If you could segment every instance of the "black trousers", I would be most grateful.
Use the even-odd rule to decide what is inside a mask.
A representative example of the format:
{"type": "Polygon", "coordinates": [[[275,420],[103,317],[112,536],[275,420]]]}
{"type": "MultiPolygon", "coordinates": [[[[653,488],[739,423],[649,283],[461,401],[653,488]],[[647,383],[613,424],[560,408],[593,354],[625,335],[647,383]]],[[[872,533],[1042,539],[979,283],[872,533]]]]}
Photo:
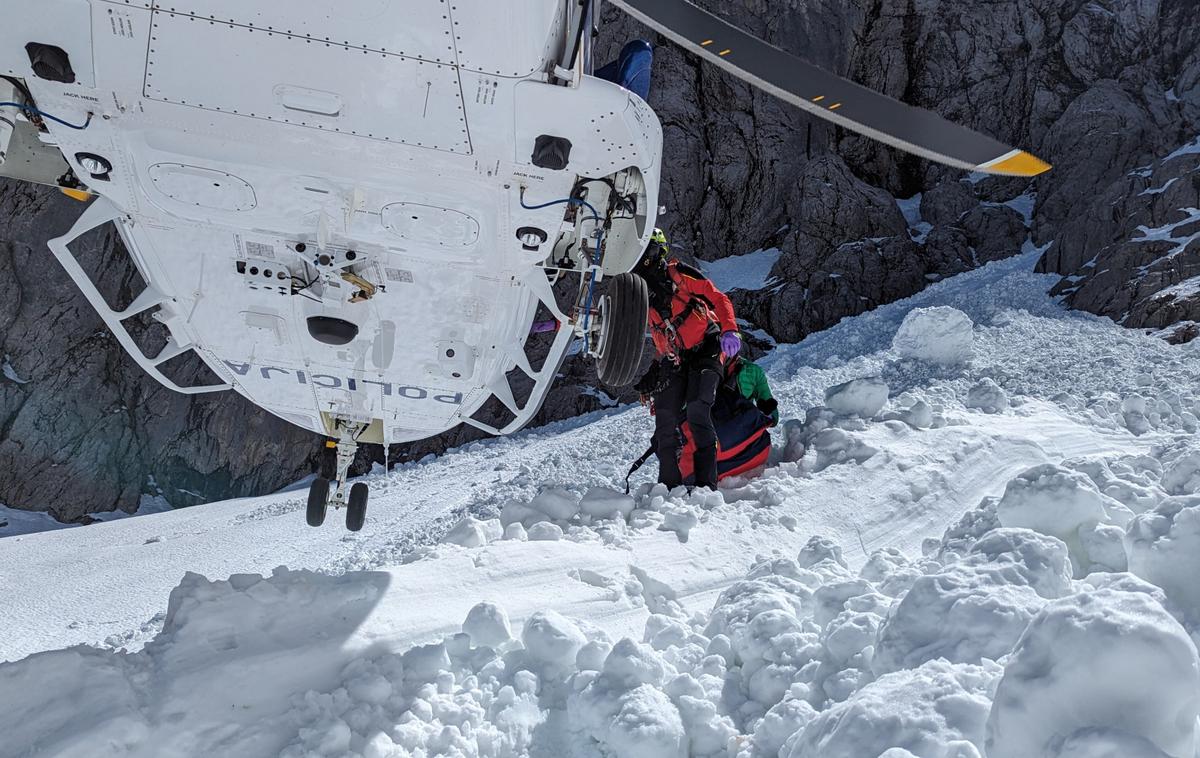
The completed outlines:
{"type": "Polygon", "coordinates": [[[717,488],[717,435],[712,417],[712,408],[722,376],[719,346],[716,339],[708,339],[700,346],[684,353],[678,366],[669,361],[664,361],[661,369],[664,373],[661,388],[654,396],[655,414],[655,444],[660,466],[659,482],[673,488],[683,483],[679,465],[682,437],[679,427],[686,417],[696,446],[693,462],[695,486],[717,488]]]}

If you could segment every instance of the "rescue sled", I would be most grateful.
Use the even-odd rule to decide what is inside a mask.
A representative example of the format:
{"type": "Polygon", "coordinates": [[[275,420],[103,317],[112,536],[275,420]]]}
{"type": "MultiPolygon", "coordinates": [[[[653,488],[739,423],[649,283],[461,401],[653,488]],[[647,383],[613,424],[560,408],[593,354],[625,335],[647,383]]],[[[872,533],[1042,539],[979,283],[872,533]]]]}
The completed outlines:
{"type": "MultiPolygon", "coordinates": [[[[770,428],[772,421],[755,404],[727,385],[722,385],[719,389],[712,410],[713,421],[718,437],[718,452],[717,456],[718,482],[731,477],[750,474],[768,465],[771,448],[770,428]]],[[[684,484],[690,486],[694,484],[693,458],[696,448],[690,427],[686,421],[680,425],[679,433],[682,439],[679,464],[684,484]]],[[[633,465],[626,476],[626,492],[630,490],[629,479],[657,452],[653,443],[633,465]]]]}

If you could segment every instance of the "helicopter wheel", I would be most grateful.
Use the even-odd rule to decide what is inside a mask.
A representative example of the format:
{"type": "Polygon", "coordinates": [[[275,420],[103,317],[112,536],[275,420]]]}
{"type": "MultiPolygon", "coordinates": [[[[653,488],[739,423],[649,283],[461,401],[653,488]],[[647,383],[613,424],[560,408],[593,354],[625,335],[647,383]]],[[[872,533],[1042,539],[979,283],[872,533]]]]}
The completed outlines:
{"type": "Polygon", "coordinates": [[[349,531],[356,532],[362,529],[365,522],[365,515],[369,493],[368,484],[360,482],[354,484],[350,489],[346,517],[346,527],[349,531]]]}
{"type": "Polygon", "coordinates": [[[310,485],[307,507],[307,523],[314,528],[323,525],[327,510],[330,488],[330,480],[318,476],[310,485]]]}
{"type": "Polygon", "coordinates": [[[602,383],[615,388],[627,386],[635,380],[644,350],[648,308],[648,290],[645,281],[635,273],[622,273],[610,279],[607,290],[600,303],[602,317],[597,353],[597,373],[602,383]]]}

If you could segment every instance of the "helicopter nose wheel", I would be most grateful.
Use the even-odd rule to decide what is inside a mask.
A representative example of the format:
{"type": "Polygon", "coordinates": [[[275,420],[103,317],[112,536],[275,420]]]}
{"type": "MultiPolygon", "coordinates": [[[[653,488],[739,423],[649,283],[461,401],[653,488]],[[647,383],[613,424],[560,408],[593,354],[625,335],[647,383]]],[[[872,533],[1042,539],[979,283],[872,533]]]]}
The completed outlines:
{"type": "Polygon", "coordinates": [[[310,484],[306,514],[308,526],[317,527],[323,525],[329,506],[338,509],[346,507],[346,529],[356,532],[364,527],[369,493],[368,485],[360,481],[347,487],[348,472],[357,451],[356,435],[347,434],[335,443],[331,441],[326,443],[319,476],[310,484]]]}

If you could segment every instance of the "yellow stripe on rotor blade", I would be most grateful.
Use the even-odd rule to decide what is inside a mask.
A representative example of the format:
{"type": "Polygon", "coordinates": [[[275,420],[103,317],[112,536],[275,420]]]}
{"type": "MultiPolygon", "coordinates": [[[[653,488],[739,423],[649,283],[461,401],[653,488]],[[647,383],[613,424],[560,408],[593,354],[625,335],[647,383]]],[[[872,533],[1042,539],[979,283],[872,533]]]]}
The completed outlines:
{"type": "Polygon", "coordinates": [[[71,188],[61,187],[60,190],[64,195],[77,201],[84,202],[88,201],[92,196],[90,192],[83,190],[71,188]]]}
{"type": "Polygon", "coordinates": [[[1029,177],[1036,176],[1050,170],[1052,166],[1026,151],[1017,150],[994,161],[978,166],[978,170],[985,173],[1010,176],[1029,177]]]}

